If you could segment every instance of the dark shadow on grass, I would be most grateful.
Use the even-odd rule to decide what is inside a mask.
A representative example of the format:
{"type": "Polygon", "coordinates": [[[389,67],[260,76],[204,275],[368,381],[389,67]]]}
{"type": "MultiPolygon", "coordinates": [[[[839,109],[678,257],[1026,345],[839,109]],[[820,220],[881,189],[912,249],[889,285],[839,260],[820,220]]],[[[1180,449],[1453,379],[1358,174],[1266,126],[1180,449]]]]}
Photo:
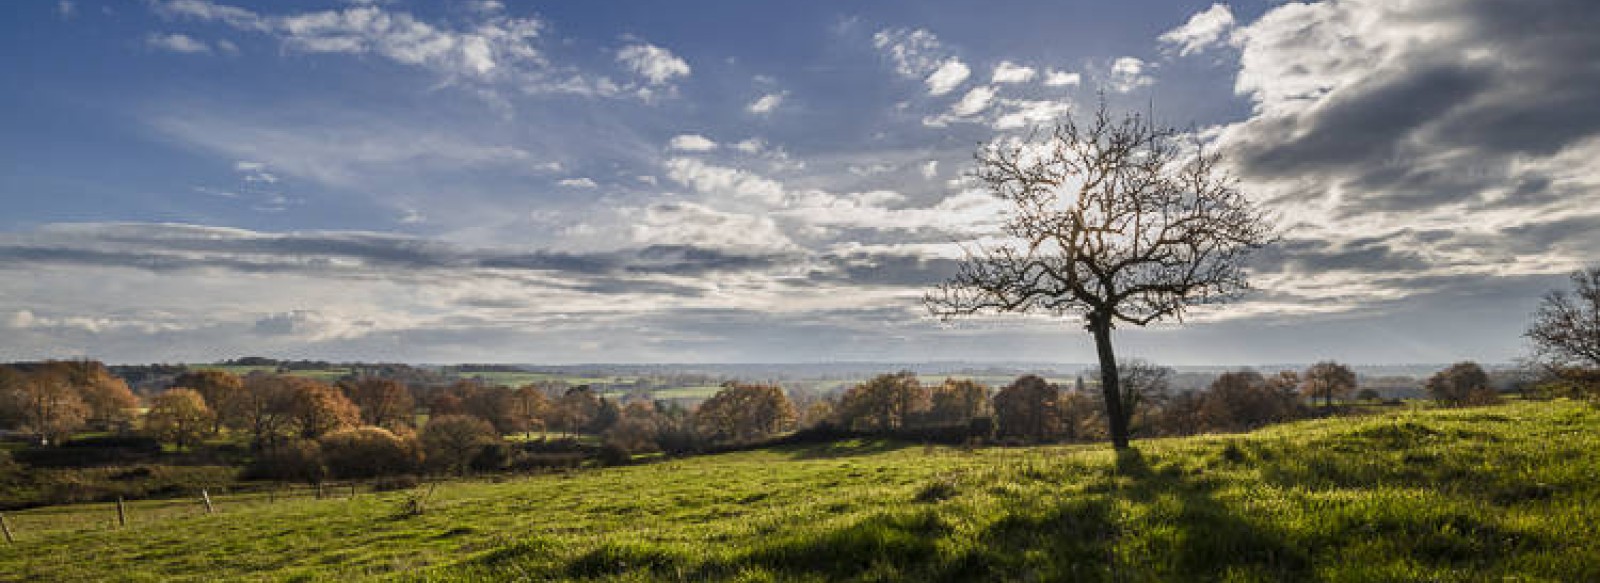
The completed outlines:
{"type": "Polygon", "coordinates": [[[886,438],[856,438],[817,444],[802,444],[776,446],[772,451],[789,455],[796,459],[831,459],[867,456],[905,449],[914,445],[908,442],[886,438]]]}

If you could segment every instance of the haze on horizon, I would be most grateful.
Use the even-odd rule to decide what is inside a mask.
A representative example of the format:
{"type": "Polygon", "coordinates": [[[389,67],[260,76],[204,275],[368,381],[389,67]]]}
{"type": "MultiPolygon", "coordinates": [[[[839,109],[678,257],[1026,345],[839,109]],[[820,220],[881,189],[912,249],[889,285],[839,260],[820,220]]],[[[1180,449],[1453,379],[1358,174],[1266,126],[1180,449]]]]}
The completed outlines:
{"type": "Polygon", "coordinates": [[[928,318],[919,296],[950,274],[964,244],[993,235],[1004,206],[962,178],[977,143],[1013,138],[1106,100],[1114,111],[1151,111],[1222,148],[1244,191],[1279,217],[1284,240],[1256,257],[1253,294],[1177,325],[1118,331],[1119,353],[1177,366],[1337,360],[1357,363],[1508,362],[1526,353],[1522,333],[1541,295],[1600,254],[1600,39],[1600,5],[1588,0],[1454,0],[1108,4],[1090,1],[993,3],[699,2],[687,7],[585,3],[150,0],[142,3],[28,0],[0,7],[0,201],[0,360],[88,357],[114,362],[195,362],[242,356],[444,363],[1093,361],[1093,345],[1077,320],[1005,317],[940,324],[928,318]]]}

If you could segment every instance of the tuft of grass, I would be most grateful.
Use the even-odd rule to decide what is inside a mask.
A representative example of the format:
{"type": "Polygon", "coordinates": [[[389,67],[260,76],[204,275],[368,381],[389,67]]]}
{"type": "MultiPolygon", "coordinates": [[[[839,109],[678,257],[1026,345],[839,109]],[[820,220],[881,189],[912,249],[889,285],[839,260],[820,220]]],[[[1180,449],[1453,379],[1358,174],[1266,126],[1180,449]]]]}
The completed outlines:
{"type": "Polygon", "coordinates": [[[640,581],[1031,580],[1094,581],[1600,581],[1600,411],[1579,402],[1520,402],[1497,407],[1454,410],[1399,409],[1366,417],[1336,417],[1276,426],[1249,434],[1142,441],[1123,454],[1098,445],[957,449],[868,440],[735,453],[557,475],[441,483],[419,513],[395,513],[420,492],[403,490],[330,500],[213,494],[221,513],[207,516],[193,500],[163,512],[155,501],[130,503],[131,525],[116,529],[114,508],[104,503],[42,508],[6,514],[19,543],[0,548],[0,572],[6,580],[206,581],[219,579],[449,581],[512,580],[640,581]]]}

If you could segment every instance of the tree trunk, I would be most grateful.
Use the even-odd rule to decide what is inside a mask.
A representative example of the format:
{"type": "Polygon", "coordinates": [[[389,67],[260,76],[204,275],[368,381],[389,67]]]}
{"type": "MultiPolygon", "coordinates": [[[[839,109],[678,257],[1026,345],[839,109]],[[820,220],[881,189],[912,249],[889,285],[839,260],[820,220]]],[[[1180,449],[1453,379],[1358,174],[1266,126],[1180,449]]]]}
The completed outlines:
{"type": "Polygon", "coordinates": [[[1111,319],[1110,315],[1090,314],[1088,327],[1094,337],[1101,371],[1101,386],[1107,411],[1110,434],[1114,449],[1120,450],[1129,449],[1129,442],[1127,422],[1122,401],[1117,364],[1111,340],[1111,319]]]}

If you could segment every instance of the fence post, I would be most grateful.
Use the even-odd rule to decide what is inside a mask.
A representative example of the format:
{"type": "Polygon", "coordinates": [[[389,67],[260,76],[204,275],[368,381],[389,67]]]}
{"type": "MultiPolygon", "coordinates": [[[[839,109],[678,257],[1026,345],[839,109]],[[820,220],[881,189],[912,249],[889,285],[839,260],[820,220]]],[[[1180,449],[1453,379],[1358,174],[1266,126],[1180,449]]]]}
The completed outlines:
{"type": "Polygon", "coordinates": [[[0,532],[2,530],[7,543],[15,543],[12,532],[3,514],[0,514],[0,532]]]}
{"type": "Polygon", "coordinates": [[[324,499],[324,485],[319,481],[316,485],[316,499],[324,499]]]}
{"type": "Polygon", "coordinates": [[[208,493],[207,489],[202,488],[202,499],[204,503],[207,515],[214,513],[214,508],[211,500],[208,493]]]}
{"type": "Polygon", "coordinates": [[[119,526],[126,526],[127,520],[125,506],[123,497],[119,496],[117,500],[117,507],[119,526]]]}

